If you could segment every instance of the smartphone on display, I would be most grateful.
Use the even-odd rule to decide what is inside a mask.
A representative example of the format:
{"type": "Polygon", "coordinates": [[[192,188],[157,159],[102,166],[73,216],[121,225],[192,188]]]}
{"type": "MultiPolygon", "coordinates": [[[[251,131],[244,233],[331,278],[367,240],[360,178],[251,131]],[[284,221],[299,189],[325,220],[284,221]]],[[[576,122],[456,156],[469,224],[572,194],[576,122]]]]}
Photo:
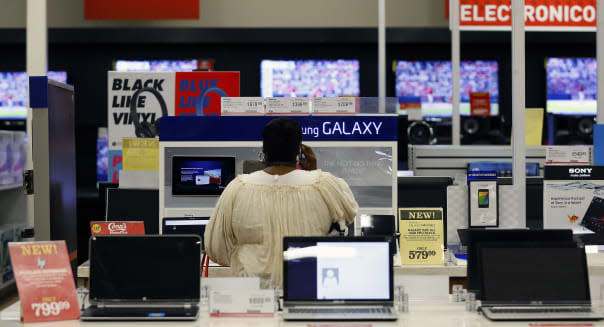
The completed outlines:
{"type": "Polygon", "coordinates": [[[489,190],[487,189],[479,189],[478,192],[478,207],[481,208],[489,208],[489,190]]]}

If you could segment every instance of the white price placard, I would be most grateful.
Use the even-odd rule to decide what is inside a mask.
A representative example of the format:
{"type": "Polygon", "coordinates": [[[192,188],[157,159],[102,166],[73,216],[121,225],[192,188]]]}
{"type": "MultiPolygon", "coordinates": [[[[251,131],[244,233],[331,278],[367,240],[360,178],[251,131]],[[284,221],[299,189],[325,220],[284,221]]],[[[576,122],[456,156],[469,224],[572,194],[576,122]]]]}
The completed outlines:
{"type": "Polygon", "coordinates": [[[586,146],[547,146],[546,149],[546,165],[591,165],[591,152],[590,147],[586,146]]]}
{"type": "Polygon", "coordinates": [[[355,98],[349,97],[338,98],[330,97],[316,97],[312,99],[312,111],[313,115],[320,114],[356,114],[356,107],[355,98]]]}
{"type": "Polygon", "coordinates": [[[275,309],[275,292],[272,290],[251,290],[239,289],[237,290],[211,290],[209,296],[209,308],[211,317],[269,317],[274,315],[275,309]]]}
{"type": "Polygon", "coordinates": [[[264,115],[265,111],[263,97],[221,97],[221,113],[223,116],[234,115],[264,115]]]}
{"type": "Polygon", "coordinates": [[[310,111],[310,102],[309,98],[301,97],[267,97],[266,100],[266,115],[309,115],[310,111]]]}

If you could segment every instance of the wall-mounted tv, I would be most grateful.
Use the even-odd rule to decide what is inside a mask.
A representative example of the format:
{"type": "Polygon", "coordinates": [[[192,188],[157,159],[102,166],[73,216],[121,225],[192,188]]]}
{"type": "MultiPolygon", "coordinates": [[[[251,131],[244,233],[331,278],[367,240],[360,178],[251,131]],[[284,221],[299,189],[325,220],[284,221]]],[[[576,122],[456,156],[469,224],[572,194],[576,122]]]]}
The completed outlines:
{"type": "Polygon", "coordinates": [[[359,60],[261,60],[261,96],[266,97],[327,97],[350,96],[360,96],[359,60]]]}
{"type": "Polygon", "coordinates": [[[547,113],[562,115],[589,115],[594,116],[597,112],[597,62],[595,58],[549,58],[546,63],[547,96],[546,107],[547,113]]]}
{"type": "MultiPolygon", "coordinates": [[[[7,120],[26,119],[27,115],[27,98],[28,76],[26,72],[0,72],[0,119],[7,120]]],[[[49,71],[47,74],[48,78],[64,83],[67,83],[67,73],[63,71],[49,71]]]]}
{"type": "MultiPolygon", "coordinates": [[[[440,117],[444,118],[451,117],[452,113],[452,66],[450,61],[406,61],[402,60],[396,62],[395,81],[396,95],[402,108],[407,107],[421,108],[423,117],[440,117]]],[[[499,114],[498,65],[497,61],[487,61],[478,60],[474,61],[461,61],[460,66],[460,86],[461,90],[460,115],[470,116],[470,92],[489,92],[491,106],[490,115],[495,116],[499,114]]]]}
{"type": "Polygon", "coordinates": [[[214,70],[214,60],[209,59],[201,60],[196,59],[184,60],[120,60],[115,60],[114,67],[115,71],[128,72],[144,71],[163,72],[191,71],[199,69],[205,69],[210,71],[214,70]]]}

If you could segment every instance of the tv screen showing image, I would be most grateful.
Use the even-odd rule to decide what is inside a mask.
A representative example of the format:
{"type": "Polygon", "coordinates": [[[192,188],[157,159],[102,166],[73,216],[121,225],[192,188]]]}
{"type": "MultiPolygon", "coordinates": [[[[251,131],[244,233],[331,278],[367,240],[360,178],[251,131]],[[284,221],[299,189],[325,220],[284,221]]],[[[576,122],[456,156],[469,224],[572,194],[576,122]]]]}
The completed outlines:
{"type": "Polygon", "coordinates": [[[235,157],[184,157],[178,156],[172,158],[172,195],[220,195],[224,189],[235,176],[235,157]]]}
{"type": "Polygon", "coordinates": [[[214,68],[214,60],[205,60],[191,59],[189,60],[116,60],[114,66],[115,71],[126,72],[146,71],[157,72],[193,71],[199,69],[204,69],[212,71],[214,68]]]}
{"type": "MultiPolygon", "coordinates": [[[[421,108],[423,116],[447,118],[452,116],[452,66],[450,61],[403,61],[396,62],[395,81],[396,94],[398,98],[401,109],[408,108],[421,108]]],[[[460,66],[460,115],[470,116],[470,92],[488,92],[490,100],[490,116],[499,115],[498,65],[497,61],[461,61],[460,66]]]]}
{"type": "Polygon", "coordinates": [[[546,63],[547,96],[546,107],[547,113],[562,115],[589,115],[594,116],[597,112],[597,62],[595,58],[549,58],[546,63]]]}
{"type": "MultiPolygon", "coordinates": [[[[27,119],[27,99],[28,77],[27,72],[0,72],[0,119],[27,119]]],[[[63,71],[49,71],[47,74],[48,78],[63,83],[67,83],[67,73],[63,71]]]]}
{"type": "Polygon", "coordinates": [[[351,96],[360,96],[359,60],[261,60],[261,97],[328,97],[351,96]]]}

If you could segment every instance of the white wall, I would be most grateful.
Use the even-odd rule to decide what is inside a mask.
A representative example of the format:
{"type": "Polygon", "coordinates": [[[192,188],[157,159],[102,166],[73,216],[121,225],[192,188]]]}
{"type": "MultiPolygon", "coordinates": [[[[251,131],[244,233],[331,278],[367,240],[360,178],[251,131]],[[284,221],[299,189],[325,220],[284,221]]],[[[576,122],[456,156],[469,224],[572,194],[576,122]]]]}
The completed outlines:
{"type": "MultiPolygon", "coordinates": [[[[84,0],[48,0],[48,24],[50,28],[92,28],[115,27],[214,28],[268,27],[272,28],[301,27],[377,27],[377,0],[201,0],[201,14],[199,20],[167,21],[88,21],[84,19],[84,0]]],[[[387,0],[387,27],[448,27],[444,9],[445,0],[387,0]]],[[[0,28],[25,28],[25,0],[0,0],[0,28]]]]}

